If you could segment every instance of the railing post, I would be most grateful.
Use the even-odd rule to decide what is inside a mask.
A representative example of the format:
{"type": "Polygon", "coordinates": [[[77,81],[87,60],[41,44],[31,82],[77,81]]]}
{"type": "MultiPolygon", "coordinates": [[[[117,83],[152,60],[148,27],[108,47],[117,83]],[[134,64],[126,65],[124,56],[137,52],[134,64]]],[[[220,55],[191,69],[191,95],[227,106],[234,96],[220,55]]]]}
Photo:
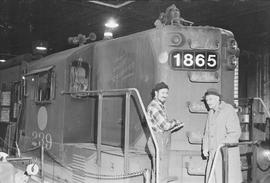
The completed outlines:
{"type": "Polygon", "coordinates": [[[41,182],[44,183],[44,146],[42,142],[41,147],[41,182]]]}
{"type": "Polygon", "coordinates": [[[7,153],[10,157],[10,149],[11,145],[10,147],[11,137],[11,123],[9,123],[7,127],[8,129],[8,142],[7,149],[7,153]]]}
{"type": "MultiPolygon", "coordinates": [[[[251,171],[251,175],[252,183],[255,183],[257,179],[256,174],[258,173],[256,172],[257,166],[257,161],[256,157],[257,159],[256,150],[256,145],[254,144],[252,144],[252,153],[251,164],[252,166],[251,171]]],[[[254,130],[253,112],[253,107],[254,99],[250,99],[249,102],[249,113],[250,113],[249,117],[250,123],[248,124],[250,124],[249,128],[250,138],[249,140],[253,142],[255,141],[254,130]]]]}
{"type": "Polygon", "coordinates": [[[220,149],[222,149],[221,154],[222,152],[222,158],[223,156],[222,161],[222,168],[223,166],[222,171],[222,173],[223,183],[228,183],[228,146],[223,147],[220,149]]]}
{"type": "MultiPolygon", "coordinates": [[[[251,161],[252,161],[251,163],[252,167],[251,171],[252,183],[256,183],[257,181],[257,149],[256,144],[252,144],[252,157],[251,161]]],[[[252,142],[254,142],[253,140],[252,142]]]]}
{"type": "Polygon", "coordinates": [[[152,183],[150,182],[151,180],[151,174],[149,170],[147,169],[146,169],[143,174],[144,179],[144,183],[152,183]]]}
{"type": "Polygon", "coordinates": [[[125,95],[125,123],[124,127],[125,125],[125,129],[124,136],[125,136],[124,143],[124,173],[126,174],[128,173],[129,163],[129,136],[130,120],[130,94],[131,96],[130,92],[127,92],[125,95]]]}
{"type": "Polygon", "coordinates": [[[102,122],[102,107],[103,99],[103,95],[104,94],[100,93],[98,95],[98,116],[97,133],[97,164],[99,168],[101,165],[101,138],[102,122]]]}
{"type": "Polygon", "coordinates": [[[252,104],[253,106],[253,101],[254,101],[253,99],[249,99],[249,140],[252,141],[254,140],[254,136],[253,131],[254,127],[253,118],[253,108],[252,104]]]}

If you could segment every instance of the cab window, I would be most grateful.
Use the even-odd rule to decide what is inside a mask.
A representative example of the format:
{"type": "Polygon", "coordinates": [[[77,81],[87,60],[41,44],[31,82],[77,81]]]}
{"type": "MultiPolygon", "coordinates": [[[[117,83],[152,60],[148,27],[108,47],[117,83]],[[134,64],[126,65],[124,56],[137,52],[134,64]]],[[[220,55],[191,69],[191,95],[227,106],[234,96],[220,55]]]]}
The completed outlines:
{"type": "Polygon", "coordinates": [[[32,71],[25,75],[26,77],[27,82],[26,82],[28,90],[28,91],[36,103],[40,103],[49,102],[54,99],[55,95],[55,74],[51,66],[50,68],[41,69],[32,71]]]}
{"type": "Polygon", "coordinates": [[[48,71],[49,72],[44,72],[37,74],[37,81],[36,94],[36,98],[35,96],[36,101],[48,101],[52,100],[53,96],[52,91],[52,72],[48,71]]]}
{"type": "Polygon", "coordinates": [[[81,58],[76,60],[75,60],[71,63],[70,68],[70,85],[69,83],[70,92],[83,92],[89,90],[90,90],[90,65],[86,62],[84,62],[81,58]]]}

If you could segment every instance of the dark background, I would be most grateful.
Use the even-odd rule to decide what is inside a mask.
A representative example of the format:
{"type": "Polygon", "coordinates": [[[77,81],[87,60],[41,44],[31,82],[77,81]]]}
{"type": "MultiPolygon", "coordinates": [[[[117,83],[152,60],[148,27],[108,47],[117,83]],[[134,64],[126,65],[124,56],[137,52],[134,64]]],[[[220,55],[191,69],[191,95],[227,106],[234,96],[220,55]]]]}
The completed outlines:
{"type": "MultiPolygon", "coordinates": [[[[44,40],[48,42],[49,46],[48,54],[71,48],[67,41],[68,37],[77,35],[80,33],[87,36],[93,31],[97,36],[97,40],[103,40],[104,24],[109,17],[114,16],[120,25],[115,32],[115,37],[118,37],[149,29],[154,27],[154,22],[158,17],[161,12],[165,11],[168,6],[175,4],[181,11],[182,17],[195,23],[194,25],[207,25],[219,27],[232,31],[235,35],[237,41],[241,50],[253,51],[261,47],[269,48],[270,38],[270,2],[266,1],[244,0],[182,0],[178,1],[162,0],[154,0],[136,1],[120,8],[113,8],[95,4],[85,0],[0,0],[0,56],[9,58],[23,54],[32,53],[32,42],[38,40],[44,40]]],[[[125,1],[102,1],[104,2],[119,5],[125,1]]]]}

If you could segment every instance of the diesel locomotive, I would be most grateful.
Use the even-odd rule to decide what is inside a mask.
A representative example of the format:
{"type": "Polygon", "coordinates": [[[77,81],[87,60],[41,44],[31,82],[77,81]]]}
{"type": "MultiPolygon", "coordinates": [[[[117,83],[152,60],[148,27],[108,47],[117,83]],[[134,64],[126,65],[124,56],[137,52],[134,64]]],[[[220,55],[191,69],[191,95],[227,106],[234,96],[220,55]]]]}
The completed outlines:
{"type": "MultiPolygon", "coordinates": [[[[170,182],[193,183],[203,183],[206,163],[201,154],[201,141],[207,114],[207,109],[202,99],[205,91],[209,88],[215,88],[221,93],[224,100],[232,104],[239,113],[243,129],[242,141],[255,143],[239,144],[241,148],[242,170],[244,179],[248,182],[257,182],[266,183],[269,179],[269,154],[267,155],[269,144],[261,145],[260,141],[265,142],[270,139],[264,131],[250,131],[254,126],[252,116],[253,110],[264,111],[262,100],[253,100],[253,103],[238,99],[238,61],[239,51],[237,43],[232,32],[219,28],[208,26],[165,25],[165,26],[144,31],[115,39],[94,42],[47,56],[39,60],[28,64],[23,75],[23,88],[22,119],[18,133],[18,145],[25,155],[37,158],[40,166],[42,179],[46,182],[135,182],[161,182],[167,177],[157,177],[150,179],[147,173],[151,172],[152,165],[147,146],[147,140],[152,137],[147,118],[145,108],[151,100],[150,93],[155,83],[162,81],[167,83],[170,88],[167,106],[168,117],[183,121],[186,126],[172,134],[171,149],[168,155],[169,167],[169,175],[175,178],[170,182]]],[[[265,114],[258,123],[267,124],[265,114]]],[[[162,167],[155,170],[162,171],[162,167]]]]}

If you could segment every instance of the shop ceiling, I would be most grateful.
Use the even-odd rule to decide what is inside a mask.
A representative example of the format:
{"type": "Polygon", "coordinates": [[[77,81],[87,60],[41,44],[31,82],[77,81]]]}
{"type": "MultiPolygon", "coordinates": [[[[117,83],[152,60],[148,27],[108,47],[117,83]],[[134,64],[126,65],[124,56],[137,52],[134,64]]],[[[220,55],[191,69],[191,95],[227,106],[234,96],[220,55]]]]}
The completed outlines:
{"type": "Polygon", "coordinates": [[[154,21],[158,18],[159,14],[172,4],[174,4],[180,9],[182,17],[190,21],[194,22],[194,25],[206,25],[215,26],[230,30],[234,33],[239,45],[240,49],[251,50],[259,46],[269,46],[270,40],[270,2],[266,1],[246,0],[180,0],[176,1],[164,0],[149,0],[119,1],[121,0],[107,1],[73,0],[2,0],[0,3],[0,56],[13,60],[8,63],[0,63],[0,69],[12,66],[20,63],[20,59],[12,59],[21,55],[26,55],[27,60],[34,60],[32,53],[32,43],[37,40],[44,40],[48,42],[49,47],[48,54],[53,53],[74,47],[68,43],[68,37],[74,36],[81,34],[88,36],[91,33],[95,33],[98,41],[103,39],[103,34],[105,29],[104,24],[109,17],[114,17],[120,25],[115,31],[114,37],[124,36],[133,33],[146,30],[154,27],[154,21]]]}

